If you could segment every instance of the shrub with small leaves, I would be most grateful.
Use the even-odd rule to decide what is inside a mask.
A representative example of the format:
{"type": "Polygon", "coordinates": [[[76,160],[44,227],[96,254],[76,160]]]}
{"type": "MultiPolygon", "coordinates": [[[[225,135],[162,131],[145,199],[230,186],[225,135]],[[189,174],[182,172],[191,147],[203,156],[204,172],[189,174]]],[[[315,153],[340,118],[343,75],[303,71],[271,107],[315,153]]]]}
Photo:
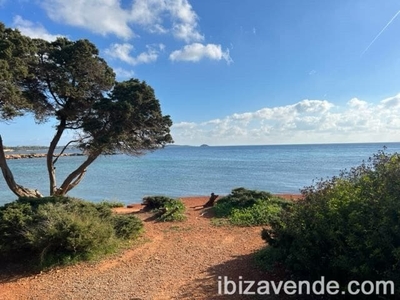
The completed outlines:
{"type": "Polygon", "coordinates": [[[177,199],[170,199],[169,201],[165,202],[163,208],[161,208],[165,210],[164,214],[163,212],[158,219],[160,221],[182,221],[186,219],[185,212],[185,206],[181,200],[177,199]]]}
{"type": "Polygon", "coordinates": [[[393,281],[397,289],[396,293],[400,294],[400,154],[387,155],[384,151],[379,151],[370,161],[325,181],[321,181],[303,190],[304,200],[297,203],[290,212],[286,212],[278,223],[273,221],[271,229],[264,229],[262,237],[270,245],[258,255],[258,261],[263,261],[269,266],[273,266],[272,261],[282,264],[294,274],[303,279],[318,279],[323,275],[328,279],[335,280],[344,285],[352,280],[362,281],[367,280],[373,281],[386,280],[393,281]]]}
{"type": "Polygon", "coordinates": [[[126,206],[124,204],[124,203],[117,201],[111,201],[106,200],[102,201],[98,204],[106,206],[110,208],[117,208],[126,206]]]}
{"type": "Polygon", "coordinates": [[[136,237],[141,233],[143,228],[143,224],[140,219],[133,215],[127,214],[123,214],[125,215],[114,215],[112,219],[116,236],[119,238],[124,239],[131,239],[136,237]]]}
{"type": "Polygon", "coordinates": [[[146,205],[146,209],[152,210],[156,217],[158,221],[182,221],[186,219],[185,212],[186,209],[184,203],[179,199],[175,199],[163,196],[151,196],[143,198],[143,205],[146,205]]]}
{"type": "Polygon", "coordinates": [[[158,209],[164,207],[165,203],[171,200],[171,198],[163,196],[149,196],[143,198],[142,205],[145,205],[146,209],[152,210],[154,209],[158,209]]]}
{"type": "Polygon", "coordinates": [[[0,258],[5,260],[20,259],[28,259],[32,264],[42,267],[70,263],[75,261],[92,259],[104,254],[113,252],[121,246],[124,240],[135,237],[141,232],[143,226],[141,221],[134,216],[124,216],[114,215],[108,205],[92,203],[77,199],[65,197],[47,197],[38,199],[23,198],[0,207],[0,258]]]}
{"type": "Polygon", "coordinates": [[[216,218],[227,218],[231,224],[239,226],[247,226],[266,225],[273,221],[278,221],[282,209],[288,209],[292,204],[292,202],[275,196],[273,196],[270,192],[250,190],[243,188],[232,189],[232,193],[220,199],[213,208],[216,218]]]}

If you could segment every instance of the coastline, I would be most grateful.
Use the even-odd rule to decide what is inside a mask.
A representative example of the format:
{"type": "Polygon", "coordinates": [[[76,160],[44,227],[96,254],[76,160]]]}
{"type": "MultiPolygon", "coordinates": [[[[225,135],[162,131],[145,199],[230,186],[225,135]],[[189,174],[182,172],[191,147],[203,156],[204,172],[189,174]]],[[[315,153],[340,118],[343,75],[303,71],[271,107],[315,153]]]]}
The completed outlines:
{"type": "MultiPolygon", "coordinates": [[[[42,158],[47,156],[47,154],[43,153],[33,153],[31,154],[9,154],[5,155],[5,158],[8,159],[19,159],[36,158],[42,158]]],[[[60,154],[56,154],[54,155],[55,157],[59,156],[63,157],[68,156],[84,156],[84,154],[80,153],[64,153],[60,154]]]]}

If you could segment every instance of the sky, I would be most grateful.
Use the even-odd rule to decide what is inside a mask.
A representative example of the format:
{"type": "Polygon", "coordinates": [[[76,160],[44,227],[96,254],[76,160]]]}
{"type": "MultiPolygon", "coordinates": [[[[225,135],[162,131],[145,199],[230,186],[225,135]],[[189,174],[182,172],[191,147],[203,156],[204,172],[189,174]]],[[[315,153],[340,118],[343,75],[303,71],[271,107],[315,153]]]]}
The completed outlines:
{"type": "MultiPolygon", "coordinates": [[[[205,1],[197,0],[0,0],[0,21],[8,27],[19,29],[24,35],[49,40],[62,36],[73,40],[88,39],[98,47],[100,54],[115,71],[120,81],[133,77],[145,81],[154,88],[164,114],[170,115],[174,123],[170,130],[176,145],[247,145],[369,142],[400,142],[400,2],[396,0],[252,0],[248,1],[230,0],[205,1]]],[[[0,121],[0,133],[5,145],[48,145],[55,132],[54,121],[37,126],[29,115],[6,123],[0,121]]],[[[72,136],[72,132],[62,139],[65,144],[72,136]]]]}

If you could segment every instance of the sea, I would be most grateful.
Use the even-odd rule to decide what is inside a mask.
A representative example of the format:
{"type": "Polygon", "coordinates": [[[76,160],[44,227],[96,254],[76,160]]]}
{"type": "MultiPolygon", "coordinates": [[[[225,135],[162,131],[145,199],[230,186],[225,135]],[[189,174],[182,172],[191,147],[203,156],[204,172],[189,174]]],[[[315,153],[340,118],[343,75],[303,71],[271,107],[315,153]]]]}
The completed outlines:
{"type": "MultiPolygon", "coordinates": [[[[278,193],[299,193],[301,189],[312,184],[316,181],[338,175],[342,171],[359,165],[384,148],[387,153],[400,153],[400,143],[362,143],[356,144],[277,145],[253,146],[206,146],[202,147],[184,146],[170,146],[138,157],[120,154],[101,156],[89,167],[83,180],[77,187],[70,191],[68,195],[95,202],[106,200],[121,202],[125,204],[140,203],[145,196],[161,195],[176,197],[208,195],[212,192],[221,195],[229,194],[232,189],[241,187],[278,193]]],[[[45,158],[7,160],[17,183],[30,188],[37,189],[44,195],[48,195],[49,187],[45,158]]],[[[60,158],[56,165],[57,182],[59,186],[67,175],[78,166],[86,158],[82,156],[69,156],[60,158]]],[[[0,205],[13,201],[17,198],[8,188],[4,180],[0,176],[0,205]]]]}

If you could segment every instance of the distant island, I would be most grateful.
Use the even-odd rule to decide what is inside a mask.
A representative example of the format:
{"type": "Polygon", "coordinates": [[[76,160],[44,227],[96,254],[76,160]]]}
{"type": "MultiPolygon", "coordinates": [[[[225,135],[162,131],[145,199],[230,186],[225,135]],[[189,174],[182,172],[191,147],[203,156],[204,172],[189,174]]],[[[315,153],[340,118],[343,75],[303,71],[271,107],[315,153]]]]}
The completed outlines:
{"type": "Polygon", "coordinates": [[[202,145],[199,146],[201,147],[208,147],[210,146],[206,144],[202,144],[202,145]]]}

